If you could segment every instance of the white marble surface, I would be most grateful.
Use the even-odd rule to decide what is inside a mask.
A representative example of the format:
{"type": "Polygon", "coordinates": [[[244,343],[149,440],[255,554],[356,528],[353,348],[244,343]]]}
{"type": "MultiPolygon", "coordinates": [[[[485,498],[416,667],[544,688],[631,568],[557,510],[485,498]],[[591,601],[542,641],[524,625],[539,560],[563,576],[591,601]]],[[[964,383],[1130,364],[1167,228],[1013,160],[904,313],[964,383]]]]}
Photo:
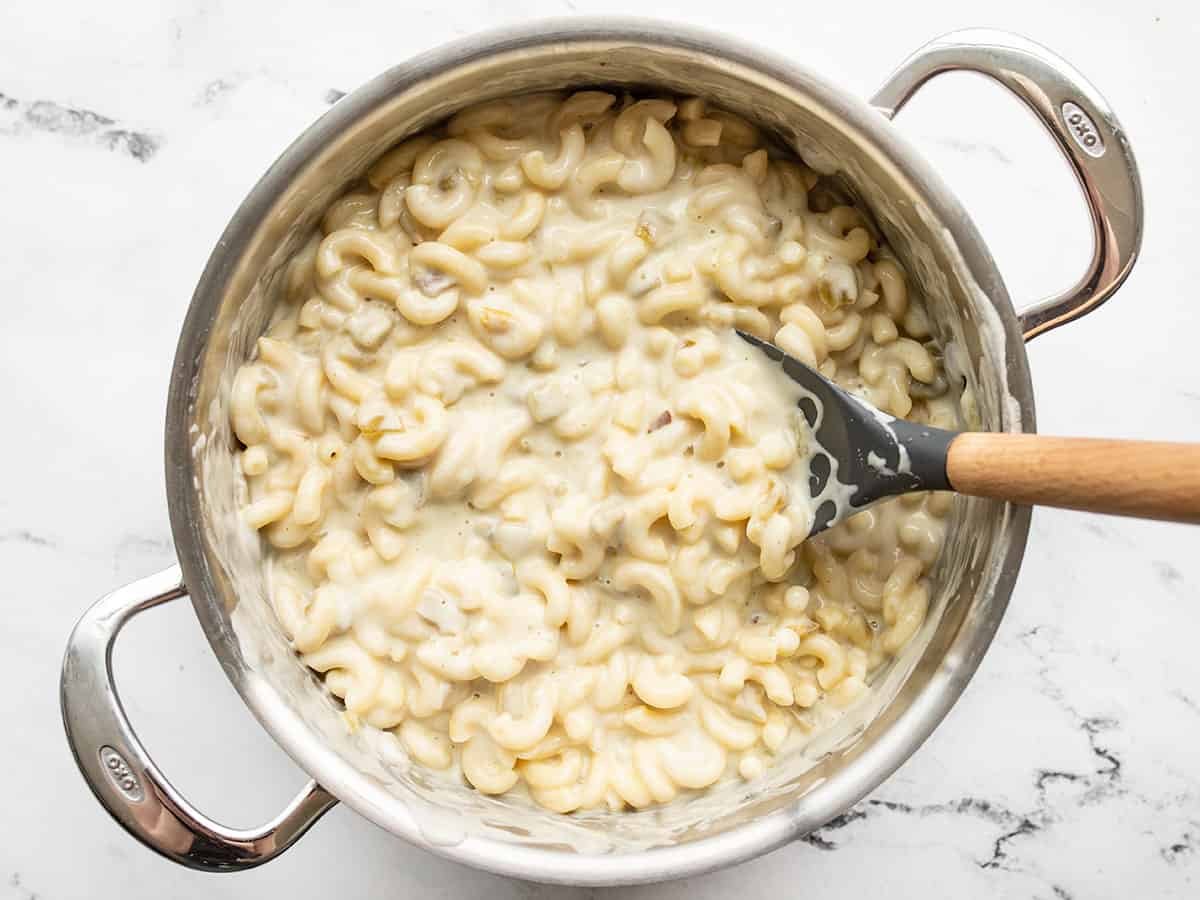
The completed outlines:
{"type": "MultiPolygon", "coordinates": [[[[0,899],[65,898],[542,897],[979,896],[1056,898],[1200,897],[1200,530],[1040,510],[1009,615],[972,685],[938,732],[900,772],[836,826],[754,862],[693,881],[619,891],[560,891],[477,873],[410,848],[342,808],[331,813],[293,851],[255,872],[217,877],[183,871],[138,846],[109,820],[86,790],[65,747],[57,706],[57,669],[68,630],[84,606],[105,590],[166,566],[173,560],[161,474],[161,421],[174,343],[194,283],[225,220],[273,157],[340,92],[420,50],[489,25],[548,15],[638,11],[703,24],[787,53],[865,95],[909,49],[940,30],[980,23],[1017,29],[1054,47],[1093,77],[1123,118],[1141,162],[1149,217],[1143,259],[1119,297],[1094,317],[1041,338],[1030,348],[1044,432],[1200,440],[1199,303],[1194,266],[1200,237],[1199,122],[1193,112],[1200,14],[1184,0],[1132,4],[1017,0],[974,12],[964,3],[842,4],[588,2],[343,2],[336,13],[311,0],[266,4],[187,0],[104,3],[6,0],[0,10],[0,386],[4,422],[0,451],[0,568],[4,572],[0,754],[5,780],[0,809],[0,899]]],[[[1018,302],[1069,282],[1087,249],[1081,206],[1063,166],[1030,120],[989,84],[957,75],[933,85],[899,121],[974,211],[1018,302]]],[[[221,820],[246,825],[274,813],[303,777],[253,722],[215,663],[187,604],[177,603],[138,619],[119,646],[116,666],[130,713],[148,746],[186,794],[221,820]]]]}

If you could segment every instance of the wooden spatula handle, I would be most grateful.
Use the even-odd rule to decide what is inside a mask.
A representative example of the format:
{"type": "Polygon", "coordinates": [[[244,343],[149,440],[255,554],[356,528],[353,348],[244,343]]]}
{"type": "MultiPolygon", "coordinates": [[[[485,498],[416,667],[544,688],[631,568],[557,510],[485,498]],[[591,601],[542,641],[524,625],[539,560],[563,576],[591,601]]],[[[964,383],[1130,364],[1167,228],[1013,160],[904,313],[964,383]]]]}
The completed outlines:
{"type": "Polygon", "coordinates": [[[1200,444],[1048,437],[1033,435],[973,432],[960,434],[950,445],[946,468],[949,482],[958,492],[1018,502],[1137,517],[1200,523],[1200,444]]]}

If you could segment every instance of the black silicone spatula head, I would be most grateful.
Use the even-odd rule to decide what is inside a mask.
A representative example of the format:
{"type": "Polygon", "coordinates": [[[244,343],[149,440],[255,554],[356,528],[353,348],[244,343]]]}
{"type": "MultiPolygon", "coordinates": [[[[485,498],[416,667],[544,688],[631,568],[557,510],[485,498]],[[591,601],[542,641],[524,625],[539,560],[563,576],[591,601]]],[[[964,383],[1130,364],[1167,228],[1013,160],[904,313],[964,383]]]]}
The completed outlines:
{"type": "Polygon", "coordinates": [[[786,375],[802,389],[799,404],[816,442],[810,459],[809,490],[817,504],[810,536],[822,531],[879,500],[912,491],[949,489],[945,464],[949,445],[957,433],[892,417],[841,388],[811,368],[776,347],[740,330],[737,334],[780,366],[786,375]]]}

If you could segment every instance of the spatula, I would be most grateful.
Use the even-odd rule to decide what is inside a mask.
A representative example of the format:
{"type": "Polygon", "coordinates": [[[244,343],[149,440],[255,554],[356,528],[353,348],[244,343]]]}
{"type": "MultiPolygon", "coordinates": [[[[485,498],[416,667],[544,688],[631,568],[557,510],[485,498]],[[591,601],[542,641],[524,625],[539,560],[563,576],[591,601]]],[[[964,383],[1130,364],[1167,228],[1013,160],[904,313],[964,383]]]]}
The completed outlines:
{"type": "Polygon", "coordinates": [[[1200,524],[1200,444],[1039,436],[1032,434],[950,431],[892,417],[845,390],[775,346],[739,330],[740,336],[782,367],[785,374],[803,390],[799,404],[819,447],[810,460],[810,493],[819,500],[810,537],[882,499],[914,491],[945,490],[1025,504],[1043,505],[1102,513],[1200,524]]]}

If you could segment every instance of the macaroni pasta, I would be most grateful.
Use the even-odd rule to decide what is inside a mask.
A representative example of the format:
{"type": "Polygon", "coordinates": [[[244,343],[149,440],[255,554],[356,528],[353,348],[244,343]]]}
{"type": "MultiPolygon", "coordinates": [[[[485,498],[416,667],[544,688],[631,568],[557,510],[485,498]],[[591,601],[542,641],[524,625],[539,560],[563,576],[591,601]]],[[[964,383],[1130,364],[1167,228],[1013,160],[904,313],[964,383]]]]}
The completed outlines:
{"type": "Polygon", "coordinates": [[[382,156],[360,187],[336,202],[288,271],[281,309],[232,386],[232,420],[248,491],[243,516],[269,543],[268,580],[278,621],[303,659],[344,703],[348,726],[393,730],[417,763],[458,773],[482,793],[501,794],[524,784],[535,801],[552,810],[643,808],[710,785],[731,772],[748,780],[863,694],[873,673],[911,638],[927,614],[928,574],[942,543],[948,496],[914,495],[874,507],[809,541],[808,434],[791,385],[732,332],[736,327],[765,338],[896,416],[952,427],[957,415],[921,303],[870,221],[805,166],[769,149],[754,126],[699,99],[632,98],[587,91],[519,97],[473,107],[382,156]]]}

